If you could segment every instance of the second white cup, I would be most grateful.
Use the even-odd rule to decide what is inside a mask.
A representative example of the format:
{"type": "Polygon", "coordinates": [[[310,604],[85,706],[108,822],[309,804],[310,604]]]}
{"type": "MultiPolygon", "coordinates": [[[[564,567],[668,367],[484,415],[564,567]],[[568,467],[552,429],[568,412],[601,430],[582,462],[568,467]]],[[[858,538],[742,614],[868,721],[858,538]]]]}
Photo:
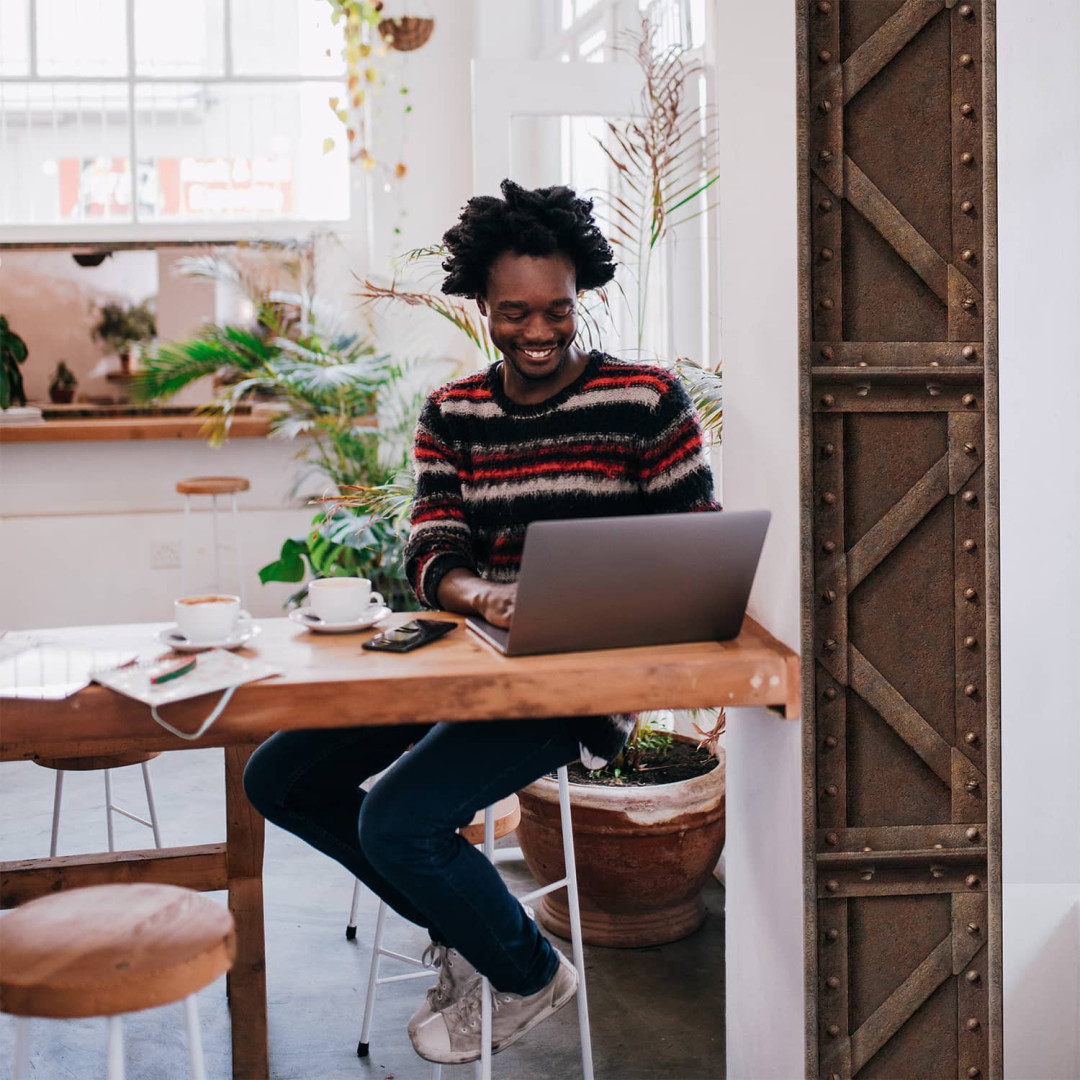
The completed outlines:
{"type": "Polygon", "coordinates": [[[384,600],[380,593],[372,590],[372,583],[368,579],[340,577],[313,580],[308,586],[309,600],[312,611],[326,623],[348,623],[357,621],[384,605],[384,600]]]}

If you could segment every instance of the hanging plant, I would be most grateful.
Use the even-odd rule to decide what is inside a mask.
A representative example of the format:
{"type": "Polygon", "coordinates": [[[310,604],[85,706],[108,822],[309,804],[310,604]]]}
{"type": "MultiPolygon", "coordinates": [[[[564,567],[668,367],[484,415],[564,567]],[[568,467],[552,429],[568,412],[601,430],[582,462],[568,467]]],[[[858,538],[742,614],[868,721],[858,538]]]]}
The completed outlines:
{"type": "Polygon", "coordinates": [[[401,17],[381,19],[378,24],[379,33],[389,48],[404,52],[416,50],[426,44],[434,30],[434,19],[415,16],[401,16],[401,17]]]}

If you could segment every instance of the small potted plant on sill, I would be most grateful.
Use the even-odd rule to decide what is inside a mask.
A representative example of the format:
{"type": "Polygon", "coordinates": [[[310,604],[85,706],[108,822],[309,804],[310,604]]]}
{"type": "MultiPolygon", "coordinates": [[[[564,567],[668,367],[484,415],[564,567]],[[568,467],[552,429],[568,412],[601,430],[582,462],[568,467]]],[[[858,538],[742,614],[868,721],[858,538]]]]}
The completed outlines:
{"type": "Polygon", "coordinates": [[[93,331],[93,335],[112,349],[119,359],[122,373],[129,374],[132,370],[136,346],[150,341],[156,336],[157,330],[152,298],[148,298],[139,304],[127,306],[117,303],[105,303],[100,310],[100,318],[93,331]]]}
{"type": "Polygon", "coordinates": [[[55,404],[68,404],[73,401],[77,384],[77,379],[64,360],[61,359],[51,378],[49,385],[50,400],[55,404]]]}

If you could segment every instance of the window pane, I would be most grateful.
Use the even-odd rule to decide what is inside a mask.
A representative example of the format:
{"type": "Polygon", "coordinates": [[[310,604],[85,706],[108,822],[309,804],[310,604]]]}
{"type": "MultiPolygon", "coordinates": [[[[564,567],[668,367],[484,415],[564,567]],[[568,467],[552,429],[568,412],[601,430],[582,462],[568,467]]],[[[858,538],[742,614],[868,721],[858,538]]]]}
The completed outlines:
{"type": "Polygon", "coordinates": [[[327,103],[328,96],[344,93],[339,85],[319,82],[289,85],[247,84],[241,86],[184,84],[139,84],[136,89],[136,132],[140,161],[148,168],[147,190],[154,194],[145,219],[161,221],[327,220],[344,220],[349,214],[348,169],[344,132],[327,103]],[[325,139],[335,139],[334,151],[324,154],[325,139]]]}
{"type": "Polygon", "coordinates": [[[134,0],[136,59],[137,74],[158,77],[220,76],[224,74],[224,0],[188,0],[179,19],[175,8],[158,0],[134,0]]]}
{"type": "Polygon", "coordinates": [[[0,222],[21,224],[122,221],[132,220],[127,93],[124,84],[40,83],[0,83],[0,222]]]}
{"type": "Polygon", "coordinates": [[[125,7],[123,0],[37,0],[37,46],[38,72],[42,75],[89,76],[121,76],[127,74],[127,57],[125,7]]]}
{"type": "Polygon", "coordinates": [[[1,0],[0,5],[0,76],[23,76],[29,73],[29,23],[28,0],[1,0]]]}
{"type": "Polygon", "coordinates": [[[331,25],[331,5],[310,0],[232,0],[231,13],[233,70],[235,74],[276,76],[301,75],[335,75],[342,71],[343,29],[331,25]]]}

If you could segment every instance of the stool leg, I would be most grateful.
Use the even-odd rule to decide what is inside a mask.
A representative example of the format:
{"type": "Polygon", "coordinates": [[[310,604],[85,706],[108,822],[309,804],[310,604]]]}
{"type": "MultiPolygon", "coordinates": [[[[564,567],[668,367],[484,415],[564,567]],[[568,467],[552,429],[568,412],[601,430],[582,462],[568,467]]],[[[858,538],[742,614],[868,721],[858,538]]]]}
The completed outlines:
{"type": "Polygon", "coordinates": [[[433,1063],[432,1074],[432,1080],[441,1080],[442,1076],[442,1068],[441,1063],[433,1063]]]}
{"type": "Polygon", "coordinates": [[[197,998],[195,994],[191,994],[185,1000],[186,1027],[189,1051],[191,1080],[206,1080],[206,1076],[198,1013],[197,998]]]}
{"type": "Polygon", "coordinates": [[[218,499],[217,495],[212,495],[212,533],[214,556],[214,583],[213,587],[215,592],[221,592],[220,556],[218,528],[218,499]]]}
{"type": "Polygon", "coordinates": [[[154,838],[155,848],[162,848],[161,836],[157,814],[150,771],[149,762],[142,762],[141,767],[149,814],[154,838]]]}
{"type": "Polygon", "coordinates": [[[114,830],[112,812],[113,805],[111,777],[111,770],[105,768],[104,776],[106,807],[106,815],[108,842],[108,848],[109,852],[115,851],[114,830]]]}
{"type": "Polygon", "coordinates": [[[590,1028],[589,1023],[579,899],[576,872],[576,862],[572,828],[567,767],[563,766],[558,771],[561,828],[564,851],[573,956],[578,978],[577,1001],[584,1080],[593,1080],[593,1066],[590,1028]]]}
{"type": "Polygon", "coordinates": [[[242,609],[247,610],[244,583],[244,578],[240,524],[237,493],[233,492],[231,497],[233,518],[235,549],[237,574],[238,590],[241,600],[242,609]]]}
{"type": "Polygon", "coordinates": [[[58,839],[58,834],[61,806],[64,770],[57,770],[55,783],[50,848],[50,857],[55,857],[57,853],[58,839]]]}
{"type": "Polygon", "coordinates": [[[388,905],[380,900],[377,916],[375,935],[372,945],[372,952],[362,1029],[357,1051],[358,1057],[367,1057],[369,1052],[369,1038],[374,1009],[381,952],[381,946],[388,905]]]}
{"type": "Polygon", "coordinates": [[[347,940],[354,940],[356,936],[356,927],[358,908],[360,885],[359,879],[354,879],[354,883],[349,917],[345,935],[347,940]]]}
{"type": "Polygon", "coordinates": [[[121,1017],[117,1015],[108,1017],[107,1080],[124,1080],[125,1071],[123,1035],[121,1017]]]}
{"type": "Polygon", "coordinates": [[[29,1018],[18,1016],[15,1023],[14,1080],[30,1080],[30,1058],[29,1051],[30,1043],[29,1018]]]}

